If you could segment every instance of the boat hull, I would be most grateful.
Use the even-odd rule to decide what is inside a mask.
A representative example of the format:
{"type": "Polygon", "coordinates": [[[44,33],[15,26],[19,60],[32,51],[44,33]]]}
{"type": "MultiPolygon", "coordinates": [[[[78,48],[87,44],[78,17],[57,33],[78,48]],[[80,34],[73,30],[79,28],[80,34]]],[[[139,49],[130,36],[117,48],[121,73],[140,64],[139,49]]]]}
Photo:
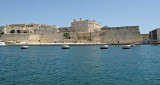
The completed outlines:
{"type": "Polygon", "coordinates": [[[21,46],[21,49],[28,49],[28,46],[21,46]]]}
{"type": "Polygon", "coordinates": [[[102,45],[101,44],[100,49],[108,49],[108,45],[102,45]]]}
{"type": "Polygon", "coordinates": [[[122,49],[130,49],[131,47],[131,45],[126,45],[122,46],[122,49]]]}
{"type": "Polygon", "coordinates": [[[62,45],[62,49],[69,49],[69,45],[62,45]]]}

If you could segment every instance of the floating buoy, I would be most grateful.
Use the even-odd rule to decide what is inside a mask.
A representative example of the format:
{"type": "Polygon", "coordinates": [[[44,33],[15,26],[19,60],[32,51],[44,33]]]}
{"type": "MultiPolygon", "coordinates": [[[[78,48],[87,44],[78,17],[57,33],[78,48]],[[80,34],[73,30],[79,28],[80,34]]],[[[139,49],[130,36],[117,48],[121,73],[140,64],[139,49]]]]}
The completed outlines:
{"type": "Polygon", "coordinates": [[[28,49],[28,46],[21,46],[21,49],[28,49]]]}
{"type": "Polygon", "coordinates": [[[102,45],[101,44],[100,49],[108,49],[108,45],[102,45]]]}
{"type": "Polygon", "coordinates": [[[62,49],[69,49],[69,45],[62,45],[62,49]]]}
{"type": "Polygon", "coordinates": [[[124,45],[123,44],[122,49],[130,49],[131,47],[131,45],[124,45]]]}

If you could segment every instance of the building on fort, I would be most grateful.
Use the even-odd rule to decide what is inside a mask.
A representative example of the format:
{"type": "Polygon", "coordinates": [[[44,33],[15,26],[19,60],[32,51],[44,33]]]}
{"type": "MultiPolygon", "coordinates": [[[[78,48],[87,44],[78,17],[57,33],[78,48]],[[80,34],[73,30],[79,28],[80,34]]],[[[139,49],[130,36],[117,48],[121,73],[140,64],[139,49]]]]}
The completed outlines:
{"type": "Polygon", "coordinates": [[[55,25],[51,25],[41,24],[36,24],[32,23],[27,25],[25,24],[9,24],[5,26],[0,26],[0,32],[4,32],[4,34],[8,34],[19,33],[26,33],[30,34],[31,33],[36,33],[34,32],[39,33],[45,32],[44,33],[50,32],[54,33],[52,32],[59,32],[59,29],[57,28],[60,28],[55,25]]]}
{"type": "Polygon", "coordinates": [[[80,17],[80,21],[77,21],[75,18],[74,20],[71,24],[71,28],[73,32],[90,32],[101,31],[101,24],[99,23],[94,20],[93,21],[91,20],[87,20],[83,21],[80,17]]]}

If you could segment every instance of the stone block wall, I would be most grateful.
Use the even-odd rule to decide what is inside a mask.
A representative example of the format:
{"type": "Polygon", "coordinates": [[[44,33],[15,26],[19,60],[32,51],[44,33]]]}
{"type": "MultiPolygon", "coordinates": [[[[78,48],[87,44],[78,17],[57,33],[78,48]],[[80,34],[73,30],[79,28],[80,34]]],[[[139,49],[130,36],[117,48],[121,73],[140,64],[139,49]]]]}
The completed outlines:
{"type": "Polygon", "coordinates": [[[125,27],[119,28],[121,27],[117,28],[111,28],[107,29],[101,33],[101,41],[107,43],[132,43],[140,41],[142,41],[142,37],[139,31],[139,27],[137,26],[133,26],[135,27],[125,27]]]}
{"type": "Polygon", "coordinates": [[[36,33],[26,34],[22,33],[16,34],[9,34],[1,35],[0,40],[7,41],[25,42],[34,43],[52,43],[57,42],[57,43],[61,42],[68,43],[89,43],[89,42],[93,43],[97,43],[101,42],[106,43],[132,43],[140,41],[143,41],[142,37],[139,31],[139,27],[137,26],[132,26],[128,27],[119,27],[111,28],[103,30],[100,32],[91,32],[93,33],[85,32],[69,32],[70,36],[70,37],[66,39],[66,38],[63,36],[65,32],[54,32],[54,30],[45,31],[46,33],[39,31],[36,33]]]}
{"type": "Polygon", "coordinates": [[[6,35],[1,35],[0,40],[2,40],[6,42],[11,41],[16,41],[17,43],[22,42],[28,42],[29,41],[28,38],[29,40],[29,35],[27,34],[4,34],[6,35]]]}

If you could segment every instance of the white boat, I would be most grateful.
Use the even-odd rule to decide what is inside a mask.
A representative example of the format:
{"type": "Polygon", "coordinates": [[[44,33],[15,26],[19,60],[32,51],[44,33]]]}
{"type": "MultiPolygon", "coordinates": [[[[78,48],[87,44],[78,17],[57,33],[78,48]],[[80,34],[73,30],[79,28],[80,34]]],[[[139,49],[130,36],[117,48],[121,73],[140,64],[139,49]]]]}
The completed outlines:
{"type": "Polygon", "coordinates": [[[102,45],[101,44],[100,49],[108,49],[108,45],[102,45]]]}
{"type": "Polygon", "coordinates": [[[69,49],[69,45],[62,45],[62,49],[69,49]]]}
{"type": "Polygon", "coordinates": [[[131,45],[124,45],[123,44],[122,49],[130,49],[131,47],[131,45]]]}
{"type": "Polygon", "coordinates": [[[0,46],[2,46],[6,45],[1,39],[0,42],[0,46]]]}
{"type": "Polygon", "coordinates": [[[28,46],[21,46],[21,49],[28,49],[28,46]]]}

